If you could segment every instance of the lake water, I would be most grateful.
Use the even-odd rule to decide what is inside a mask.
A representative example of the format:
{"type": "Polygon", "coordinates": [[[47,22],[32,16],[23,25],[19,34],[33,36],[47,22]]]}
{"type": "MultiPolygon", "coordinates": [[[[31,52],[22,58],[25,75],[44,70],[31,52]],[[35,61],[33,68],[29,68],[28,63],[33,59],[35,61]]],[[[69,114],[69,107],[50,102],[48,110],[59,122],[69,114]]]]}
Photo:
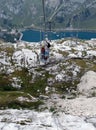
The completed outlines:
{"type": "Polygon", "coordinates": [[[81,39],[90,40],[92,38],[96,38],[96,32],[48,32],[45,34],[44,32],[33,30],[26,30],[22,32],[23,34],[23,36],[21,40],[29,42],[38,42],[43,40],[45,35],[47,35],[48,39],[53,40],[64,38],[72,37],[75,38],[73,37],[81,39]]]}

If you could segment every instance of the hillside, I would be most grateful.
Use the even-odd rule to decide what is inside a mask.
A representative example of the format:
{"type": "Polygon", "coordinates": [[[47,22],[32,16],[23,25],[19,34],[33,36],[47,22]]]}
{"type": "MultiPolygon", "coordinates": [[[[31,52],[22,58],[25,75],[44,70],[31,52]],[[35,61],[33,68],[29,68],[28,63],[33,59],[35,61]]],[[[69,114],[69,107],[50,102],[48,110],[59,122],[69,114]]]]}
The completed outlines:
{"type": "MultiPolygon", "coordinates": [[[[67,0],[69,1],[63,0],[59,0],[61,1],[55,0],[45,0],[46,19],[46,22],[48,22],[50,18],[50,17],[53,19],[51,19],[52,23],[52,28],[57,28],[61,29],[63,26],[63,28],[67,28],[71,27],[73,28],[96,29],[96,23],[95,25],[96,17],[96,4],[95,0],[80,0],[82,1],[76,0],[67,0]],[[51,17],[52,15],[56,10],[58,7],[59,9],[54,17],[53,17],[51,17]]],[[[39,26],[43,27],[44,26],[43,21],[43,12],[42,1],[40,0],[27,0],[29,1],[23,0],[4,0],[0,1],[0,21],[1,28],[14,28],[12,27],[18,28],[29,27],[27,26],[35,27],[39,26]]]]}
{"type": "Polygon", "coordinates": [[[96,40],[83,41],[74,39],[60,39],[62,40],[53,41],[51,42],[50,55],[49,59],[46,65],[39,59],[40,53],[40,43],[28,43],[23,41],[16,43],[5,43],[2,41],[0,41],[0,129],[5,130],[13,129],[20,130],[27,130],[25,129],[32,130],[30,129],[43,130],[47,129],[50,130],[58,130],[56,129],[63,130],[63,129],[70,130],[96,130],[96,40]]]}
{"type": "MultiPolygon", "coordinates": [[[[17,100],[20,95],[30,99],[28,100],[32,101],[30,96],[37,98],[36,103],[39,96],[40,98],[40,95],[44,95],[48,96],[53,93],[55,93],[60,94],[66,98],[66,96],[74,98],[78,95],[77,89],[77,85],[79,84],[81,78],[86,72],[91,71],[96,71],[96,65],[95,67],[96,57],[96,47],[95,42],[94,40],[86,41],[79,41],[81,40],[75,41],[75,39],[72,40],[74,41],[61,39],[61,40],[56,41],[52,41],[51,45],[52,44],[50,52],[50,57],[48,61],[48,64],[44,65],[44,63],[40,60],[39,55],[40,57],[40,44],[38,43],[30,43],[28,44],[23,42],[13,43],[15,44],[9,43],[5,43],[1,41],[0,44],[0,89],[1,95],[2,95],[0,99],[1,105],[0,107],[19,107],[19,106],[23,107],[21,103],[16,106],[14,106],[17,101],[17,100]],[[4,95],[4,93],[10,95],[9,98],[13,97],[14,93],[18,93],[14,96],[13,101],[7,102],[8,98],[6,98],[5,99],[2,103],[2,99],[4,95]]],[[[93,89],[89,94],[85,93],[84,95],[91,96],[93,95],[96,96],[95,89],[95,85],[94,83],[93,87],[93,89]]],[[[28,107],[27,104],[25,104],[25,107],[28,107]]],[[[41,101],[37,103],[42,103],[41,101]]],[[[32,107],[31,104],[30,107],[32,107]]]]}

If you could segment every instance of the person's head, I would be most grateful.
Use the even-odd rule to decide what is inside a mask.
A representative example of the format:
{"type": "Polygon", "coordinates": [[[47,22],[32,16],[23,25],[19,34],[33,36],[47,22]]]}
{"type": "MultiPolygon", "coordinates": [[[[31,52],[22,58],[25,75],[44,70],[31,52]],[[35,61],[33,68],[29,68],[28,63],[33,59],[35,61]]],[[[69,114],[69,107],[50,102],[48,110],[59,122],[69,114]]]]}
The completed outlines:
{"type": "Polygon", "coordinates": [[[44,41],[42,44],[42,47],[46,46],[45,45],[44,41]]]}
{"type": "Polygon", "coordinates": [[[48,41],[48,38],[45,38],[45,41],[48,41]]]}

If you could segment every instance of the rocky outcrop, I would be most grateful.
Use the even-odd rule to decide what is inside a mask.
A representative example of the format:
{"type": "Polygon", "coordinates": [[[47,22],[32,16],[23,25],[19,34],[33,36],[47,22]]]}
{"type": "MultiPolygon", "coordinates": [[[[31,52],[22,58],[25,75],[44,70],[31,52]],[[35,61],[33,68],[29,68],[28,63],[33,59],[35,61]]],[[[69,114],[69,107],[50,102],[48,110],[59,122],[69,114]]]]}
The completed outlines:
{"type": "Polygon", "coordinates": [[[96,96],[96,72],[92,71],[90,71],[86,72],[81,78],[81,81],[80,82],[77,86],[77,89],[80,94],[87,96],[96,96]]]}

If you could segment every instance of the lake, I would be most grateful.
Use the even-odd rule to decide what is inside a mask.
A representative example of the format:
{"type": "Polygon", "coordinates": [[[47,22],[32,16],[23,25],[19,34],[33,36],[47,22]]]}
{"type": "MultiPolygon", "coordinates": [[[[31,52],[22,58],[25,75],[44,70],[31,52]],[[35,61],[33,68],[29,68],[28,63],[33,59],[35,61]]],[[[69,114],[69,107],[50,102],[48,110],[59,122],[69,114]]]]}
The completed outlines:
{"type": "Polygon", "coordinates": [[[44,32],[33,30],[26,30],[22,32],[23,36],[21,40],[29,42],[39,42],[43,40],[45,35],[47,37],[48,37],[49,40],[54,40],[58,39],[71,37],[74,38],[74,37],[77,38],[86,40],[90,40],[92,38],[96,38],[96,32],[48,32],[45,34],[44,32]]]}

